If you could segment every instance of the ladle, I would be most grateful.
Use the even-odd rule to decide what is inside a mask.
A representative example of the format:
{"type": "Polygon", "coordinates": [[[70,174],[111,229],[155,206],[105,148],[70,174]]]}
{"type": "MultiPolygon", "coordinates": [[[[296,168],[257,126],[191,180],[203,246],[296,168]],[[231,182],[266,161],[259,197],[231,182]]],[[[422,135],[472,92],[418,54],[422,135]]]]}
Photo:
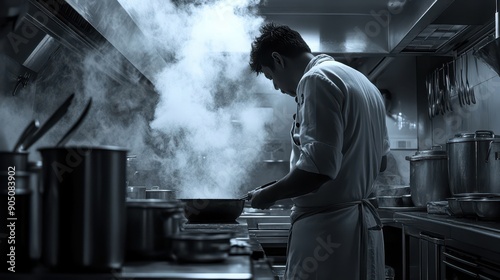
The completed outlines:
{"type": "Polygon", "coordinates": [[[63,103],[47,120],[36,132],[24,142],[22,149],[27,150],[61,119],[66,113],[73,100],[75,95],[71,94],[63,103]]]}
{"type": "Polygon", "coordinates": [[[32,120],[26,127],[18,139],[18,140],[14,146],[13,152],[14,151],[15,152],[24,150],[23,144],[26,140],[27,139],[32,136],[33,133],[39,128],[40,124],[38,120],[32,120]]]}
{"type": "Polygon", "coordinates": [[[77,121],[74,124],[60,140],[56,145],[57,146],[64,146],[69,140],[77,130],[85,118],[89,111],[92,103],[92,98],[90,98],[84,110],[81,114],[77,121]]]}

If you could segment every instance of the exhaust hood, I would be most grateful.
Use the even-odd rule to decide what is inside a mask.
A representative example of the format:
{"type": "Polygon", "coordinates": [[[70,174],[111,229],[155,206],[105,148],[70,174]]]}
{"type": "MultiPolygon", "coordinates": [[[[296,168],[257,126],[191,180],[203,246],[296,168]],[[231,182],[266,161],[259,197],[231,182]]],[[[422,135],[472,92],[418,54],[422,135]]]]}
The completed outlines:
{"type": "Polygon", "coordinates": [[[130,77],[145,77],[133,66],[124,65],[123,61],[127,61],[122,54],[85,19],[65,0],[28,0],[26,4],[26,13],[18,19],[15,29],[8,33],[2,43],[2,57],[8,65],[7,70],[8,82],[15,84],[13,95],[21,85],[26,85],[29,80],[33,80],[49,61],[51,57],[58,54],[58,50],[63,46],[78,54],[84,55],[89,52],[114,54],[103,57],[106,61],[104,72],[119,83],[130,81],[130,77]]]}
{"type": "MultiPolygon", "coordinates": [[[[341,1],[313,0],[262,0],[256,12],[267,20],[288,25],[302,33],[315,52],[327,53],[360,70],[374,79],[390,64],[394,57],[404,55],[427,55],[450,56],[455,55],[482,40],[493,31],[492,23],[495,1],[481,1],[480,6],[476,1],[464,0],[363,0],[341,1]]],[[[35,34],[27,43],[23,41],[4,47],[7,56],[16,61],[33,75],[40,71],[52,55],[56,55],[57,49],[63,46],[81,54],[89,50],[111,52],[116,52],[118,57],[126,59],[130,65],[126,67],[115,61],[108,61],[108,74],[118,81],[124,81],[138,75],[146,80],[152,81],[156,72],[166,66],[167,59],[157,52],[148,47],[140,48],[140,44],[147,44],[144,34],[118,0],[29,0],[29,11],[23,18],[24,25],[33,28],[35,34]],[[130,34],[135,34],[133,47],[130,43],[130,34]],[[123,28],[115,28],[117,20],[123,28]]],[[[19,38],[26,37],[22,27],[12,33],[19,38]]]]}

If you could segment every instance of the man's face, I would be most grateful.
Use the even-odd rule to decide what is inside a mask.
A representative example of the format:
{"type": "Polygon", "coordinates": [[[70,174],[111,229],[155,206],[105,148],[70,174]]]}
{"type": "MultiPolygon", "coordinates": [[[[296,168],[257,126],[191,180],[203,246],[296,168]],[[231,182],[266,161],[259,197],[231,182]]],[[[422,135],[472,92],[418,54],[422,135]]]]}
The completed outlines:
{"type": "Polygon", "coordinates": [[[281,91],[284,94],[291,95],[289,96],[296,97],[296,86],[292,81],[290,72],[286,68],[281,65],[283,64],[274,63],[274,71],[270,67],[264,66],[262,67],[262,71],[265,77],[273,82],[274,88],[281,91]]]}

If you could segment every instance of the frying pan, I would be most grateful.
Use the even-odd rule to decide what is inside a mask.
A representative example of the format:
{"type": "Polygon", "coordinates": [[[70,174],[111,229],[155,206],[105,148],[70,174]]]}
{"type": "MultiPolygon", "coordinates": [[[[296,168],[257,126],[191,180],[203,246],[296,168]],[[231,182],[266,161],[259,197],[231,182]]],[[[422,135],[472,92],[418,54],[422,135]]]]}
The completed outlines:
{"type": "Polygon", "coordinates": [[[244,208],[245,200],[243,199],[179,199],[184,202],[184,215],[188,220],[189,222],[200,223],[204,222],[209,223],[225,222],[229,223],[234,222],[241,214],[244,208]]]}
{"type": "MultiPolygon", "coordinates": [[[[192,199],[180,199],[184,204],[184,215],[189,222],[194,223],[234,223],[241,214],[245,205],[245,201],[251,199],[252,192],[249,193],[239,198],[231,199],[194,198],[192,199]]],[[[254,189],[257,190],[266,187],[275,183],[277,181],[273,181],[254,189]]]]}

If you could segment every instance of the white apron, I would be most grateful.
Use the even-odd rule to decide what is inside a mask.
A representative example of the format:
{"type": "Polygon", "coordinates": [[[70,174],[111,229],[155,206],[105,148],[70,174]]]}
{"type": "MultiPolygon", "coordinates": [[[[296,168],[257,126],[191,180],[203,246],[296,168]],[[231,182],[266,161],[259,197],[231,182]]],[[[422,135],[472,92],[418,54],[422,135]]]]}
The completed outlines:
{"type": "Polygon", "coordinates": [[[288,244],[285,278],[289,280],[296,279],[383,280],[385,276],[383,237],[380,220],[376,211],[370,203],[366,200],[379,170],[381,157],[389,152],[389,145],[385,123],[385,111],[382,97],[374,85],[367,80],[365,76],[353,69],[335,61],[329,56],[319,55],[312,60],[307,67],[297,89],[297,111],[291,133],[292,143],[291,168],[297,168],[310,172],[327,175],[332,179],[315,192],[291,199],[295,202],[291,214],[292,224],[288,244]]]}

